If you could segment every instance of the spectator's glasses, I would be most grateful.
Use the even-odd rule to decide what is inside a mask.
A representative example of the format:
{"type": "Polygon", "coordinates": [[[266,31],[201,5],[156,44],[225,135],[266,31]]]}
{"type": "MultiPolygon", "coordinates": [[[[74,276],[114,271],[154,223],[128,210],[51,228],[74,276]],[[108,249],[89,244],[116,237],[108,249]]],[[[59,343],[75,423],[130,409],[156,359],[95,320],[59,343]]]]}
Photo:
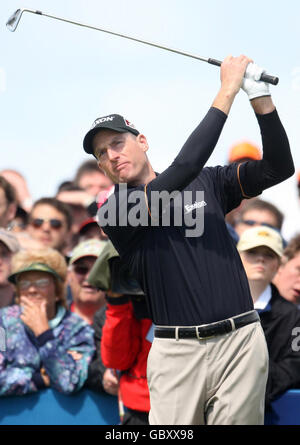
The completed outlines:
{"type": "Polygon", "coordinates": [[[73,267],[73,271],[74,269],[75,274],[80,275],[85,275],[89,272],[91,268],[86,266],[76,265],[76,263],[73,267]]]}
{"type": "Polygon", "coordinates": [[[35,228],[40,228],[44,223],[45,222],[49,222],[52,229],[59,230],[63,225],[63,221],[54,218],[50,219],[34,218],[30,221],[30,224],[35,228]]]}
{"type": "Polygon", "coordinates": [[[50,278],[40,278],[42,279],[33,280],[33,281],[21,279],[17,282],[18,286],[20,290],[27,290],[32,286],[33,286],[40,289],[46,288],[50,285],[51,281],[50,278]]]}
{"type": "Polygon", "coordinates": [[[277,229],[276,227],[270,224],[264,222],[260,222],[253,220],[240,220],[240,223],[242,223],[251,227],[254,226],[265,226],[274,229],[278,230],[277,229]]]}

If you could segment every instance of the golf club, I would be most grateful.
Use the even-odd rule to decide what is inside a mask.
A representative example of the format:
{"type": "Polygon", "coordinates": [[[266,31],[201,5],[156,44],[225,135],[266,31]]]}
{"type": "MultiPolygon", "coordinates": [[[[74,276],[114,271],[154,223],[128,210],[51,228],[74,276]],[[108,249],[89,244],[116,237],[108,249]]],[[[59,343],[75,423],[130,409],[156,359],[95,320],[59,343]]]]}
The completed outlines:
{"type": "MultiPolygon", "coordinates": [[[[212,65],[221,66],[222,62],[218,60],[211,58],[206,58],[179,50],[168,47],[155,43],[148,41],[142,40],[134,37],[119,33],[104,29],[74,21],[44,13],[42,11],[36,10],[26,9],[25,8],[16,10],[12,16],[8,20],[6,24],[7,28],[13,33],[16,29],[22,16],[23,12],[28,12],[62,21],[65,22],[92,29],[113,35],[125,38],[130,40],[148,45],[192,58],[212,64],[212,65]]],[[[274,85],[277,85],[279,81],[278,77],[273,76],[263,73],[260,80],[274,85]]]]}

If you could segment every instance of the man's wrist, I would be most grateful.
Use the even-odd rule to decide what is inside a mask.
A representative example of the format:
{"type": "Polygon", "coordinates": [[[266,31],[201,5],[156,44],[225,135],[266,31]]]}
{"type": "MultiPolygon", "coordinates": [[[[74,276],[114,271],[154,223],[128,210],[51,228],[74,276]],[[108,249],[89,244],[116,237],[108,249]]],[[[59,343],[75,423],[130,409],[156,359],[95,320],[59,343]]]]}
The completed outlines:
{"type": "Polygon", "coordinates": [[[43,337],[48,336],[50,333],[51,332],[49,324],[45,325],[43,325],[32,329],[34,333],[36,338],[41,339],[43,339],[43,337]]]}
{"type": "Polygon", "coordinates": [[[271,96],[263,96],[250,100],[251,104],[256,114],[268,114],[274,111],[275,110],[275,106],[273,103],[271,96]]]}
{"type": "Polygon", "coordinates": [[[222,87],[216,97],[212,105],[212,107],[217,108],[223,112],[228,115],[231,108],[233,102],[237,93],[238,92],[231,90],[233,89],[224,88],[222,87]]]}

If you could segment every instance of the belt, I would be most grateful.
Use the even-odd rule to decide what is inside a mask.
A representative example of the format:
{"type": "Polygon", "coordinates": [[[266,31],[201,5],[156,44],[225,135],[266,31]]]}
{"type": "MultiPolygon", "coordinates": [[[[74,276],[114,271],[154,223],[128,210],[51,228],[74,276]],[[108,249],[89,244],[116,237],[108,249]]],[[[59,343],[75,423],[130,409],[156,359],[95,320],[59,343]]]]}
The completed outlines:
{"type": "Polygon", "coordinates": [[[183,339],[203,339],[220,335],[231,332],[244,326],[258,321],[260,320],[258,313],[254,310],[244,314],[220,321],[209,324],[197,326],[189,327],[156,327],[154,331],[154,336],[160,338],[175,338],[176,340],[183,339]]]}

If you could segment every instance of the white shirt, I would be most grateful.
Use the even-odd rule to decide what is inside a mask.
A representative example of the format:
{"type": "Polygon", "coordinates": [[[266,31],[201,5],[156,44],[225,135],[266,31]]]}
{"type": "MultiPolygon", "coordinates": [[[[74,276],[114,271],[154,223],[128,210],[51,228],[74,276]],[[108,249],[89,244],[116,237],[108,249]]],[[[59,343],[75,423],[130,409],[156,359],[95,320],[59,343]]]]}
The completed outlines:
{"type": "Polygon", "coordinates": [[[271,285],[268,285],[263,292],[259,297],[254,304],[254,309],[258,310],[262,310],[261,311],[265,309],[269,303],[271,299],[272,295],[271,285]]]}

